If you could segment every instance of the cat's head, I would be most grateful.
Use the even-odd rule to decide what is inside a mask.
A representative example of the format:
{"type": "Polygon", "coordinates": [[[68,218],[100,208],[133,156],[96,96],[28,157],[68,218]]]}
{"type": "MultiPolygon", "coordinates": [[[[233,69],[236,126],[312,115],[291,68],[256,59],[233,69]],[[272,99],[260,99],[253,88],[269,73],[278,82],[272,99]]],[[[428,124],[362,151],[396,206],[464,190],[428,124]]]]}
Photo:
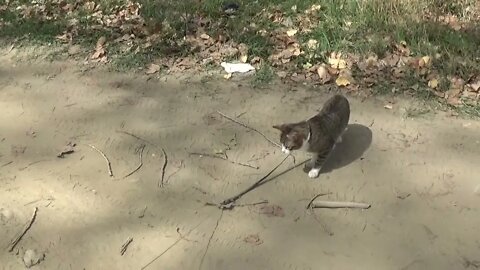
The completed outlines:
{"type": "Polygon", "coordinates": [[[281,131],[280,137],[280,141],[282,146],[282,152],[289,154],[291,151],[300,149],[308,138],[308,132],[305,131],[305,128],[294,124],[284,124],[280,125],[275,125],[272,127],[281,131]]]}

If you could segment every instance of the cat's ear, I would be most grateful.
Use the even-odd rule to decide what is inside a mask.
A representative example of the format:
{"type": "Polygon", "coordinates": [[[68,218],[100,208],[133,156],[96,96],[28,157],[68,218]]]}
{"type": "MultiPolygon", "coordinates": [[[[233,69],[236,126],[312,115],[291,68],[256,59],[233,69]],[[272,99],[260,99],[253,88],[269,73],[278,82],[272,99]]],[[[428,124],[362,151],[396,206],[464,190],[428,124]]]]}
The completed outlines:
{"type": "Polygon", "coordinates": [[[282,125],[273,125],[272,127],[275,129],[282,130],[282,125]]]}

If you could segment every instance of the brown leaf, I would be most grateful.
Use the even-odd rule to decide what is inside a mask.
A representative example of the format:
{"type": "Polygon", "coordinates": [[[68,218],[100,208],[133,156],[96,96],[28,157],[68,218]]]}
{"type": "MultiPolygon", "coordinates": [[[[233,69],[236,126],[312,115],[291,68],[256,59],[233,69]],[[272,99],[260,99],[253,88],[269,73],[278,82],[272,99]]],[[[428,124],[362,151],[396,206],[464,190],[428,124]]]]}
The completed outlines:
{"type": "Polygon", "coordinates": [[[322,65],[317,68],[317,73],[319,77],[320,83],[323,84],[327,83],[328,82],[332,79],[332,77],[329,72],[327,68],[323,63],[322,65]]]}
{"type": "Polygon", "coordinates": [[[471,92],[479,92],[480,88],[480,80],[477,81],[469,84],[468,83],[468,87],[470,87],[473,91],[471,92]]]}
{"type": "Polygon", "coordinates": [[[105,38],[107,37],[103,36],[101,37],[97,40],[96,47],[98,49],[103,48],[105,44],[107,39],[105,38]]]}
{"type": "Polygon", "coordinates": [[[248,243],[249,244],[255,245],[259,245],[263,243],[263,240],[260,239],[258,234],[253,234],[249,235],[244,238],[244,242],[248,243]]]}
{"type": "Polygon", "coordinates": [[[146,74],[152,74],[156,73],[160,71],[160,65],[158,65],[153,63],[149,65],[146,71],[146,74]]]}
{"type": "Polygon", "coordinates": [[[262,214],[263,214],[269,217],[283,217],[285,216],[283,208],[279,207],[281,206],[270,204],[266,204],[268,205],[262,205],[259,210],[260,210],[259,213],[262,214]]]}
{"type": "Polygon", "coordinates": [[[428,81],[428,85],[431,89],[435,89],[438,88],[439,84],[439,80],[436,78],[434,78],[428,81]]]}

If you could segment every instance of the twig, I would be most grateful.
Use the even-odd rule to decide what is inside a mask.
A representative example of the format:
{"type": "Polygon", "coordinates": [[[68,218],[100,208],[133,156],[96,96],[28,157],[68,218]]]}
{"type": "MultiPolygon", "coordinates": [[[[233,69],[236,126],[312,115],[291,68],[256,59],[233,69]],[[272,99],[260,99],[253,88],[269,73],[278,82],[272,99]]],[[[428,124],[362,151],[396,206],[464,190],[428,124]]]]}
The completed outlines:
{"type": "Polygon", "coordinates": [[[109,176],[113,176],[112,168],[111,167],[111,163],[107,156],[100,150],[94,146],[89,144],[87,145],[90,147],[102,155],[102,156],[105,160],[107,164],[109,176]]]}
{"type": "Polygon", "coordinates": [[[232,204],[241,197],[247,193],[254,189],[258,186],[273,173],[276,169],[282,165],[289,156],[285,156],[285,158],[268,173],[267,174],[252,185],[243,191],[236,195],[232,197],[227,199],[220,203],[220,207],[222,208],[227,207],[228,209],[228,205],[232,204]]]}
{"type": "Polygon", "coordinates": [[[202,221],[193,228],[186,233],[186,234],[181,237],[180,237],[166,249],[154,258],[141,268],[141,270],[144,270],[166,253],[172,248],[176,245],[182,240],[184,240],[184,237],[188,236],[191,232],[200,226],[206,219],[205,219],[202,221]]]}
{"type": "Polygon", "coordinates": [[[310,203],[310,208],[357,208],[366,209],[370,208],[371,204],[352,202],[347,202],[327,201],[316,201],[318,202],[314,202],[310,203]]]}
{"type": "Polygon", "coordinates": [[[314,196],[309,202],[306,208],[307,209],[313,208],[311,206],[314,200],[321,196],[323,196],[331,194],[331,192],[327,192],[329,193],[321,193],[314,196]]]}
{"type": "Polygon", "coordinates": [[[211,154],[201,153],[197,153],[193,152],[195,153],[188,153],[191,155],[196,155],[202,157],[204,157],[203,156],[212,158],[221,159],[230,162],[230,163],[238,165],[255,169],[259,169],[259,167],[258,166],[254,166],[249,164],[238,162],[233,161],[229,159],[226,157],[219,156],[211,154]]]}
{"type": "Polygon", "coordinates": [[[261,132],[256,129],[249,126],[241,122],[230,117],[219,111],[216,112],[225,118],[246,128],[256,132],[269,142],[275,146],[280,147],[281,147],[281,145],[273,141],[267,137],[261,132]]]}
{"type": "Polygon", "coordinates": [[[34,210],[33,214],[30,220],[25,226],[23,230],[10,244],[8,250],[10,252],[14,251],[13,250],[27,232],[31,227],[32,226],[34,221],[35,221],[38,209],[39,208],[35,207],[34,210]]]}
{"type": "Polygon", "coordinates": [[[180,165],[177,170],[172,173],[167,177],[166,182],[169,183],[169,179],[174,175],[179,172],[184,165],[184,161],[182,159],[180,162],[180,165]]]}
{"type": "Polygon", "coordinates": [[[140,146],[139,151],[139,158],[140,162],[138,166],[132,171],[123,177],[124,178],[126,178],[130,176],[140,169],[143,165],[143,153],[146,145],[144,144],[140,146]]]}
{"type": "Polygon", "coordinates": [[[1,165],[0,167],[4,167],[13,163],[13,161],[8,161],[10,162],[7,162],[1,165]]]}
{"type": "Polygon", "coordinates": [[[159,187],[163,187],[164,185],[164,181],[166,168],[168,163],[168,158],[167,154],[164,149],[165,148],[161,148],[164,158],[164,163],[162,169],[161,177],[160,181],[158,185],[159,187]]]}
{"type": "Polygon", "coordinates": [[[120,133],[122,133],[130,136],[144,142],[152,145],[156,147],[158,147],[157,145],[147,140],[132,133],[126,131],[122,131],[118,130],[115,132],[120,133]]]}
{"type": "Polygon", "coordinates": [[[126,242],[122,245],[120,253],[122,257],[123,256],[127,249],[129,245],[133,242],[133,238],[131,237],[129,237],[126,242]]]}
{"type": "Polygon", "coordinates": [[[229,209],[236,207],[254,206],[257,205],[262,204],[266,204],[270,201],[266,200],[264,200],[257,202],[253,203],[241,204],[234,204],[236,203],[229,204],[228,208],[226,206],[222,206],[222,205],[217,203],[207,202],[204,204],[207,206],[213,206],[218,207],[222,209],[229,209]]]}
{"type": "Polygon", "coordinates": [[[199,267],[198,269],[201,270],[205,257],[208,251],[209,247],[211,243],[211,241],[218,227],[220,221],[223,215],[223,210],[222,210],[218,219],[217,220],[216,224],[209,239],[203,255],[200,262],[199,267]]]}

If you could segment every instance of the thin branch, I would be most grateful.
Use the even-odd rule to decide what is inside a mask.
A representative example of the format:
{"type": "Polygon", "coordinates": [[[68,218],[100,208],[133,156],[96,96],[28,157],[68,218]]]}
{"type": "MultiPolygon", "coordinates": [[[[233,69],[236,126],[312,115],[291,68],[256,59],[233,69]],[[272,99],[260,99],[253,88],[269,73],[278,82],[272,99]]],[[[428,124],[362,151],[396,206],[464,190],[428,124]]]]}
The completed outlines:
{"type": "Polygon", "coordinates": [[[282,165],[289,156],[285,156],[285,158],[268,173],[267,174],[252,185],[240,193],[232,197],[227,199],[220,203],[221,208],[226,207],[228,208],[228,205],[232,204],[237,200],[247,193],[254,189],[258,186],[262,184],[262,182],[270,176],[276,169],[282,165]]]}
{"type": "Polygon", "coordinates": [[[10,252],[14,251],[13,250],[27,232],[31,227],[36,218],[38,209],[36,206],[34,209],[34,211],[30,220],[25,226],[21,233],[10,243],[8,250],[10,252]]]}
{"type": "Polygon", "coordinates": [[[327,192],[329,193],[321,193],[314,196],[309,202],[306,208],[306,209],[310,209],[312,204],[314,200],[321,196],[323,196],[331,194],[331,192],[327,192]]]}
{"type": "Polygon", "coordinates": [[[139,151],[139,165],[132,171],[123,177],[124,178],[126,178],[130,176],[139,170],[143,165],[143,153],[146,145],[144,144],[140,146],[139,151]]]}
{"type": "Polygon", "coordinates": [[[212,158],[221,159],[230,162],[230,163],[238,165],[255,169],[259,169],[259,167],[244,163],[240,162],[236,162],[231,160],[226,157],[219,156],[211,154],[192,152],[194,153],[189,153],[189,155],[196,155],[202,157],[208,157],[212,158]]]}
{"type": "Polygon", "coordinates": [[[219,217],[216,222],[216,224],[209,239],[203,255],[200,262],[199,267],[198,269],[201,270],[205,257],[208,251],[209,247],[211,243],[211,241],[218,227],[220,221],[223,216],[223,210],[222,210],[219,217]]]}
{"type": "Polygon", "coordinates": [[[154,258],[141,268],[141,270],[144,270],[166,253],[176,245],[182,240],[184,240],[184,237],[187,237],[190,233],[201,225],[206,219],[205,219],[200,222],[193,228],[186,233],[186,234],[181,236],[173,243],[166,249],[154,258]]]}
{"type": "Polygon", "coordinates": [[[113,176],[112,168],[111,167],[111,163],[107,156],[100,150],[94,146],[89,144],[87,145],[90,147],[102,155],[102,156],[105,160],[107,164],[109,176],[113,176]]]}
{"type": "Polygon", "coordinates": [[[316,201],[318,202],[313,202],[310,204],[310,208],[354,208],[367,209],[371,207],[371,204],[352,202],[347,202],[327,201],[316,201]]]}
{"type": "Polygon", "coordinates": [[[164,158],[164,163],[162,169],[161,178],[158,185],[159,187],[163,187],[164,185],[164,181],[166,169],[168,162],[168,157],[166,151],[165,152],[164,148],[161,148],[164,158]]]}
{"type": "Polygon", "coordinates": [[[126,242],[122,245],[120,253],[122,257],[124,255],[129,245],[133,242],[133,238],[131,237],[129,237],[126,242]]]}
{"type": "Polygon", "coordinates": [[[235,123],[240,125],[257,133],[260,135],[269,142],[275,146],[280,147],[281,147],[281,145],[275,142],[270,139],[265,135],[261,132],[256,129],[249,126],[237,120],[232,118],[233,117],[228,116],[223,113],[219,111],[216,112],[221,115],[223,117],[235,123]]]}

